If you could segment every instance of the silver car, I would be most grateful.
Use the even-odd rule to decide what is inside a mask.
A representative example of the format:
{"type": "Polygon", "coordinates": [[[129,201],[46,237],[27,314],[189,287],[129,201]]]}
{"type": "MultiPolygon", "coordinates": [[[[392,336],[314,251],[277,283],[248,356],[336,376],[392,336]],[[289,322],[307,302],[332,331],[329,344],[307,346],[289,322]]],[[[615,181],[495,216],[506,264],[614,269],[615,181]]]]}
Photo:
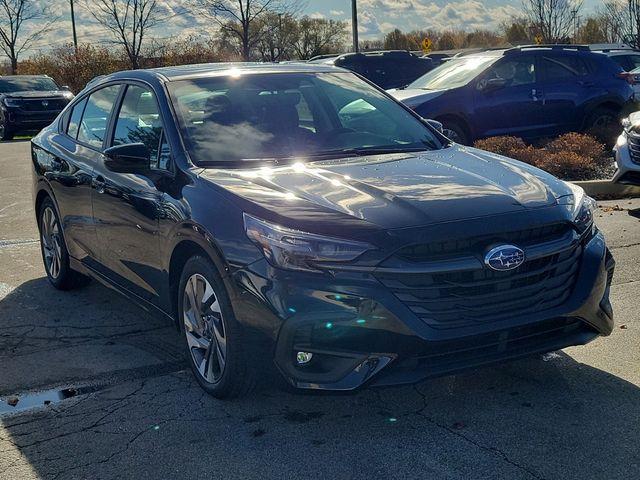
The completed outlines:
{"type": "Polygon", "coordinates": [[[623,184],[640,185],[640,112],[635,112],[622,121],[624,129],[617,141],[614,149],[617,169],[612,181],[623,184]]]}

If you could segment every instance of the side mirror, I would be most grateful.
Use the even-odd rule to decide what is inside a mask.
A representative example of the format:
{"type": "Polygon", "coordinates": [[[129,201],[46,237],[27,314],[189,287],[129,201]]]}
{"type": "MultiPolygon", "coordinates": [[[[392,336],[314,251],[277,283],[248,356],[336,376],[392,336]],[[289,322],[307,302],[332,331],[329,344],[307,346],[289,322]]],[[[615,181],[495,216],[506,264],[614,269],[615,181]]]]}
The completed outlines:
{"type": "Polygon", "coordinates": [[[443,124],[440,122],[435,120],[429,119],[424,119],[427,124],[429,124],[432,128],[436,129],[439,133],[444,134],[443,124]]]}
{"type": "Polygon", "coordinates": [[[70,87],[68,85],[64,85],[59,88],[62,90],[71,91],[70,87]]]}
{"type": "Polygon", "coordinates": [[[500,78],[493,78],[489,79],[483,79],[478,82],[477,87],[478,90],[484,92],[488,92],[497,90],[503,88],[507,85],[507,80],[500,78]]]}
{"type": "Polygon", "coordinates": [[[142,142],[122,145],[114,146],[107,149],[103,152],[105,157],[105,167],[111,171],[118,173],[146,173],[150,168],[150,153],[147,147],[142,142]]]}

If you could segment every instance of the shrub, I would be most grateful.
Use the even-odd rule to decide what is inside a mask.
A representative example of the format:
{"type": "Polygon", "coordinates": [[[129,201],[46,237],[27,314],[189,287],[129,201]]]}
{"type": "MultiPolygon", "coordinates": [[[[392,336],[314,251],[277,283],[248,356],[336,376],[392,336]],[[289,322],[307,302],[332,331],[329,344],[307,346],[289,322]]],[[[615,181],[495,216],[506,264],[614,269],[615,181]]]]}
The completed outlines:
{"type": "Polygon", "coordinates": [[[605,146],[589,135],[574,133],[569,133],[544,143],[539,147],[528,145],[521,139],[507,136],[489,138],[475,142],[475,147],[510,157],[542,169],[560,178],[570,180],[584,180],[596,178],[601,168],[607,161],[605,146]]]}
{"type": "Polygon", "coordinates": [[[52,77],[60,85],[67,85],[75,94],[83,89],[87,82],[96,76],[111,73],[126,68],[126,64],[121,56],[116,55],[106,48],[85,44],[79,45],[77,55],[71,43],[54,49],[49,52],[35,55],[29,59],[20,63],[19,72],[23,74],[46,74],[52,77]]]}
{"type": "Polygon", "coordinates": [[[599,167],[598,163],[592,159],[584,157],[575,152],[569,151],[560,151],[558,152],[546,152],[540,156],[536,166],[562,179],[575,180],[586,180],[596,178],[598,173],[599,167]]]}
{"type": "Polygon", "coordinates": [[[476,141],[474,145],[477,148],[505,156],[512,157],[516,151],[526,148],[527,146],[523,140],[519,138],[510,136],[498,136],[496,137],[492,137],[476,141]]]}
{"type": "Polygon", "coordinates": [[[546,149],[552,153],[573,152],[584,158],[593,160],[599,163],[605,159],[605,146],[594,138],[588,135],[579,133],[567,133],[553,140],[547,144],[546,149]]]}

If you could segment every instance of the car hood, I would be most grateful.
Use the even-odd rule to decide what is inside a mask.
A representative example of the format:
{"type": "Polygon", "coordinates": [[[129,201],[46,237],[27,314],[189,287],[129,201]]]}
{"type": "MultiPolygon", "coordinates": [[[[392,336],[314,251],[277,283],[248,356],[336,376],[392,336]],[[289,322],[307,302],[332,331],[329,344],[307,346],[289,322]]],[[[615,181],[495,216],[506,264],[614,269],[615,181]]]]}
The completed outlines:
{"type": "Polygon", "coordinates": [[[36,99],[41,98],[50,98],[54,97],[67,98],[68,92],[61,90],[54,90],[52,91],[26,91],[12,92],[0,94],[5,97],[16,98],[36,99]]]}
{"type": "Polygon", "coordinates": [[[232,193],[245,211],[261,210],[292,221],[305,223],[338,218],[345,225],[345,217],[387,228],[402,228],[537,209],[555,204],[558,197],[570,195],[571,191],[566,183],[540,170],[520,162],[476,149],[456,145],[440,150],[416,153],[368,156],[307,163],[297,163],[284,166],[240,169],[203,169],[201,176],[232,193]]]}
{"type": "Polygon", "coordinates": [[[398,100],[404,103],[409,107],[413,107],[434,99],[440,96],[448,90],[434,90],[414,89],[408,88],[406,89],[394,89],[388,90],[388,93],[398,100]]]}

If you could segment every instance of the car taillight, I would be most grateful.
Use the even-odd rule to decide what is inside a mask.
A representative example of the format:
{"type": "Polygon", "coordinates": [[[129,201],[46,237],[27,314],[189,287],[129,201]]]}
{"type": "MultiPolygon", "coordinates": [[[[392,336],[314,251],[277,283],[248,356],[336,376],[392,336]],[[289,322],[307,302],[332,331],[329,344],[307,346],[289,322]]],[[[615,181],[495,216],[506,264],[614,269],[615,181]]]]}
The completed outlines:
{"type": "Polygon", "coordinates": [[[635,74],[628,72],[622,72],[616,75],[620,78],[623,79],[632,85],[640,83],[640,74],[635,74]]]}

